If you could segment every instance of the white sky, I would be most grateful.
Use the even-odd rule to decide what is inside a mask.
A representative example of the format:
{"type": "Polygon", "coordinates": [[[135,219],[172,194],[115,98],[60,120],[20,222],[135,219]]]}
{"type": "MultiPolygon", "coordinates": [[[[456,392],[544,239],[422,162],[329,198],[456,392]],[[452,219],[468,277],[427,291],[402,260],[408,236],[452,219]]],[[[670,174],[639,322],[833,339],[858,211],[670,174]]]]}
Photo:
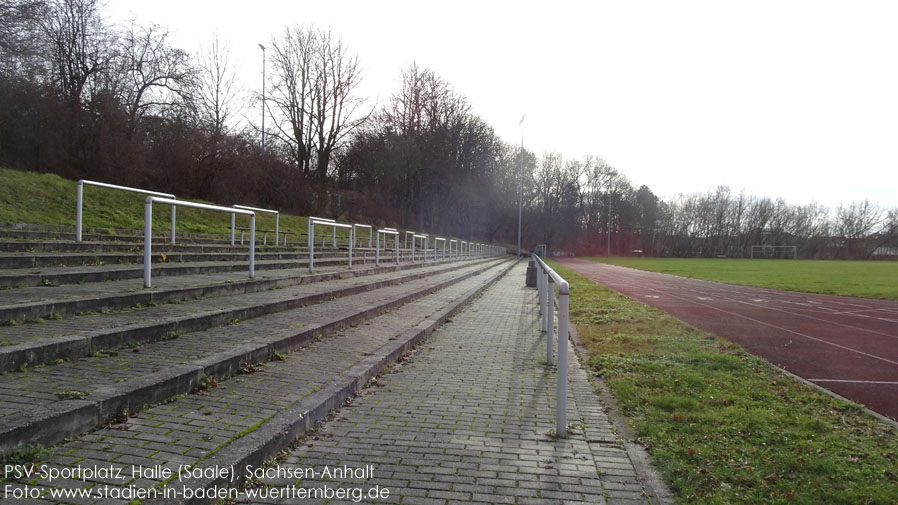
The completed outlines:
{"type": "Polygon", "coordinates": [[[414,61],[437,72],[472,102],[475,111],[509,142],[520,143],[519,119],[525,112],[524,145],[537,153],[556,150],[568,157],[599,154],[638,185],[645,184],[661,197],[683,192],[705,191],[719,185],[800,204],[815,200],[830,206],[866,198],[885,207],[898,207],[898,1],[630,1],[458,1],[327,0],[307,1],[110,0],[106,9],[112,22],[134,17],[142,24],[156,23],[169,27],[178,46],[193,53],[216,32],[232,46],[232,57],[247,88],[258,92],[261,77],[260,42],[266,44],[287,25],[312,23],[333,29],[358,54],[366,75],[361,94],[382,104],[398,89],[400,72],[414,61]]]}

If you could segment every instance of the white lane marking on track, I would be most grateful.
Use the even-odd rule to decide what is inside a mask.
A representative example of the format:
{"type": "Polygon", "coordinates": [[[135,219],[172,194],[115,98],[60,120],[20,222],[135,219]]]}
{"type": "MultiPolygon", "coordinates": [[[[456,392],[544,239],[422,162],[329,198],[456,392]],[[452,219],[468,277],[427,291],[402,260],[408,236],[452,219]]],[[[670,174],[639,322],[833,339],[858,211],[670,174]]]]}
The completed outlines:
{"type": "Polygon", "coordinates": [[[898,381],[878,381],[856,380],[825,379],[808,379],[809,381],[814,382],[828,382],[847,383],[870,384],[898,385],[898,381]]]}

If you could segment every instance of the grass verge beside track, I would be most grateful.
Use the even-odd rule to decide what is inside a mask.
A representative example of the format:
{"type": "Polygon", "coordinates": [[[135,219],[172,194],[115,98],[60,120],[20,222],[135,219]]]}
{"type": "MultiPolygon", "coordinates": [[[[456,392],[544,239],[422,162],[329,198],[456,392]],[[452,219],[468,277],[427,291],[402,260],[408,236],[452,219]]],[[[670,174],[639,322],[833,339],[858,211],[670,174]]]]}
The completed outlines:
{"type": "Polygon", "coordinates": [[[584,259],[632,268],[693,278],[735,284],[804,292],[881,299],[898,300],[898,261],[858,261],[739,259],[675,258],[589,257],[584,259]]]}
{"type": "Polygon", "coordinates": [[[742,348],[610,290],[551,261],[552,267],[571,283],[571,317],[589,354],[588,366],[606,382],[639,439],[653,456],[654,462],[676,494],[678,503],[711,504],[757,504],[766,503],[811,504],[898,504],[898,430],[863,411],[858,405],[837,400],[784,375],[764,360],[747,354],[742,348]]]}

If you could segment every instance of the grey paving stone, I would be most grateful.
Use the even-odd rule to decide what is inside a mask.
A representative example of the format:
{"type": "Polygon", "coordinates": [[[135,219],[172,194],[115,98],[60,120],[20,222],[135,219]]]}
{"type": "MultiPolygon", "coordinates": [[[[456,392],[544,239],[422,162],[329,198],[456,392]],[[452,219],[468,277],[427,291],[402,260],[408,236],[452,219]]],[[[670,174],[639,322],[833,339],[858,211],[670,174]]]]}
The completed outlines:
{"type": "Polygon", "coordinates": [[[389,464],[377,465],[375,475],[367,484],[390,482],[391,496],[402,496],[401,503],[530,503],[538,504],[605,503],[607,490],[617,498],[640,498],[641,486],[622,488],[619,479],[637,475],[622,448],[589,443],[597,433],[614,442],[614,432],[576,358],[571,354],[568,422],[579,428],[568,439],[553,439],[555,374],[543,366],[545,338],[539,331],[534,291],[522,287],[523,269],[520,265],[434,334],[404,363],[378,380],[381,385],[338,412],[336,419],[325,424],[319,436],[340,440],[325,452],[303,446],[293,451],[289,460],[319,465],[332,460],[355,461],[372,452],[382,452],[397,458],[389,464]],[[610,489],[603,488],[609,471],[613,473],[610,489]]]}

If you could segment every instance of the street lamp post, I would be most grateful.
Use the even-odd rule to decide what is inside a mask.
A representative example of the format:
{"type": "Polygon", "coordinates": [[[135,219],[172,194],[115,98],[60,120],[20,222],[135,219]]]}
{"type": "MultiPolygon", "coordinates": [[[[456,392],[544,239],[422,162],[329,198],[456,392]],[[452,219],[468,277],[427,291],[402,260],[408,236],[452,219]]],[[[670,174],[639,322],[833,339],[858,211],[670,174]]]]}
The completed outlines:
{"type": "Polygon", "coordinates": [[[524,163],[523,136],[523,122],[526,115],[525,113],[519,123],[521,130],[520,166],[519,175],[519,189],[518,222],[517,245],[517,259],[521,259],[521,235],[522,213],[523,187],[524,169],[523,171],[524,163]]]}
{"type": "Polygon", "coordinates": [[[261,149],[264,154],[265,150],[265,99],[266,101],[265,93],[265,89],[266,79],[265,75],[266,67],[266,60],[265,53],[266,49],[263,44],[259,43],[258,45],[262,51],[262,61],[263,65],[262,80],[262,114],[261,137],[261,149]]]}

